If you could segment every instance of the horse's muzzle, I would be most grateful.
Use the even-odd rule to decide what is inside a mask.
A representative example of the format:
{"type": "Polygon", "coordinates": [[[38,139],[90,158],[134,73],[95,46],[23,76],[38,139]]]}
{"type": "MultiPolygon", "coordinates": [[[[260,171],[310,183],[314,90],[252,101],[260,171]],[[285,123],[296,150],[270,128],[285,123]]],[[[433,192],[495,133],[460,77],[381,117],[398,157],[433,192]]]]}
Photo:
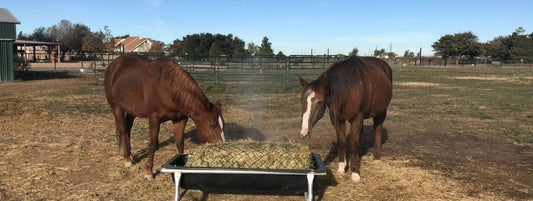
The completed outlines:
{"type": "Polygon", "coordinates": [[[311,130],[309,129],[304,129],[299,133],[298,137],[299,135],[299,139],[304,140],[302,139],[309,138],[310,138],[311,134],[311,130]]]}

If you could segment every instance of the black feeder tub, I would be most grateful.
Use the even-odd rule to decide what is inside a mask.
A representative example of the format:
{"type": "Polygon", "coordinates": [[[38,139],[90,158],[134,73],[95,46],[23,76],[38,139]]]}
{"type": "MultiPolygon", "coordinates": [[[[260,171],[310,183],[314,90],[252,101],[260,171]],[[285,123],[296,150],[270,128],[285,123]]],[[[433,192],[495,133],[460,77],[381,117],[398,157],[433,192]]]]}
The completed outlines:
{"type": "Polygon", "coordinates": [[[188,190],[192,189],[204,192],[222,192],[226,191],[241,192],[272,192],[295,193],[304,193],[305,199],[309,201],[313,200],[313,184],[315,176],[326,176],[326,171],[325,166],[319,154],[311,154],[312,164],[312,169],[306,170],[281,170],[259,169],[233,168],[209,168],[185,167],[189,155],[185,154],[178,154],[162,166],[161,172],[173,174],[173,178],[175,185],[175,192],[174,201],[180,201],[180,196],[179,191],[180,187],[188,190]]]}

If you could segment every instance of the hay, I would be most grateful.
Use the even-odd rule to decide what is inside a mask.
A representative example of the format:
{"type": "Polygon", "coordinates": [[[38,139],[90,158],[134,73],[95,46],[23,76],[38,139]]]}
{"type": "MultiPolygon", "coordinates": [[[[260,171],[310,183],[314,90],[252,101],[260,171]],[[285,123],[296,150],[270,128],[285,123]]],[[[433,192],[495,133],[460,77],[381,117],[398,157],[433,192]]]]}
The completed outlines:
{"type": "Polygon", "coordinates": [[[261,169],[305,170],[311,169],[312,165],[309,148],[305,145],[284,143],[264,143],[246,140],[242,140],[225,143],[207,144],[196,148],[192,153],[185,167],[201,167],[224,168],[238,168],[261,169]]]}

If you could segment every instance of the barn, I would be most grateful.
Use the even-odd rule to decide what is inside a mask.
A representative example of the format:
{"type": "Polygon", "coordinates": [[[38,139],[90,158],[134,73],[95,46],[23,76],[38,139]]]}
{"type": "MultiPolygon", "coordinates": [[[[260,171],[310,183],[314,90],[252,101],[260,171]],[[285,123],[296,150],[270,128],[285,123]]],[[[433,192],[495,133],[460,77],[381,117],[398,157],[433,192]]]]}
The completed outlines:
{"type": "Polygon", "coordinates": [[[16,24],[20,24],[20,22],[17,18],[12,15],[10,11],[5,8],[0,8],[0,81],[14,81],[14,50],[13,43],[16,38],[16,24]]]}

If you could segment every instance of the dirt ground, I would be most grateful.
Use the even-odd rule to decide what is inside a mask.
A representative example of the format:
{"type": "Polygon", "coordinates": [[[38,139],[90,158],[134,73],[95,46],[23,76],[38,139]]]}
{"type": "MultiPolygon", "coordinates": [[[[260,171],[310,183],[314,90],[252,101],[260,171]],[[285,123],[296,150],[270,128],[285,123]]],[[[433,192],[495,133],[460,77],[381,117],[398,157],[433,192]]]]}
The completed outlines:
{"type": "MultiPolygon", "coordinates": [[[[457,123],[454,118],[448,117],[436,121],[420,118],[408,118],[415,111],[398,100],[393,100],[388,118],[385,122],[387,140],[383,147],[383,161],[375,164],[370,153],[363,157],[361,167],[361,183],[352,183],[348,175],[337,174],[336,137],[327,115],[314,127],[312,138],[304,141],[296,139],[300,119],[299,93],[265,93],[261,94],[207,94],[211,100],[222,99],[227,139],[232,140],[249,138],[260,141],[303,143],[309,145],[312,151],[320,154],[325,161],[327,168],[327,176],[316,178],[315,199],[320,200],[527,200],[533,200],[533,148],[529,145],[520,144],[501,138],[482,135],[482,132],[458,131],[452,125],[457,123]]],[[[136,164],[126,169],[118,157],[113,118],[106,103],[101,83],[96,85],[90,75],[77,75],[53,79],[0,83],[0,200],[169,200],[173,198],[174,187],[170,175],[158,172],[154,181],[144,181],[148,129],[146,119],[136,119],[132,133],[132,150],[136,164]]],[[[182,200],[303,200],[303,195],[206,193],[188,191],[182,200]]],[[[155,156],[154,165],[156,170],[176,153],[169,122],[161,125],[160,147],[155,156]]],[[[186,129],[185,151],[200,145],[195,137],[193,124],[190,120],[186,129]]],[[[368,148],[372,146],[372,131],[370,122],[365,122],[363,142],[368,148]]],[[[487,129],[485,123],[472,120],[470,125],[479,130],[487,129]]],[[[524,111],[525,116],[530,115],[531,111],[524,111]]],[[[459,117],[463,120],[467,122],[468,117],[459,117]]]]}

